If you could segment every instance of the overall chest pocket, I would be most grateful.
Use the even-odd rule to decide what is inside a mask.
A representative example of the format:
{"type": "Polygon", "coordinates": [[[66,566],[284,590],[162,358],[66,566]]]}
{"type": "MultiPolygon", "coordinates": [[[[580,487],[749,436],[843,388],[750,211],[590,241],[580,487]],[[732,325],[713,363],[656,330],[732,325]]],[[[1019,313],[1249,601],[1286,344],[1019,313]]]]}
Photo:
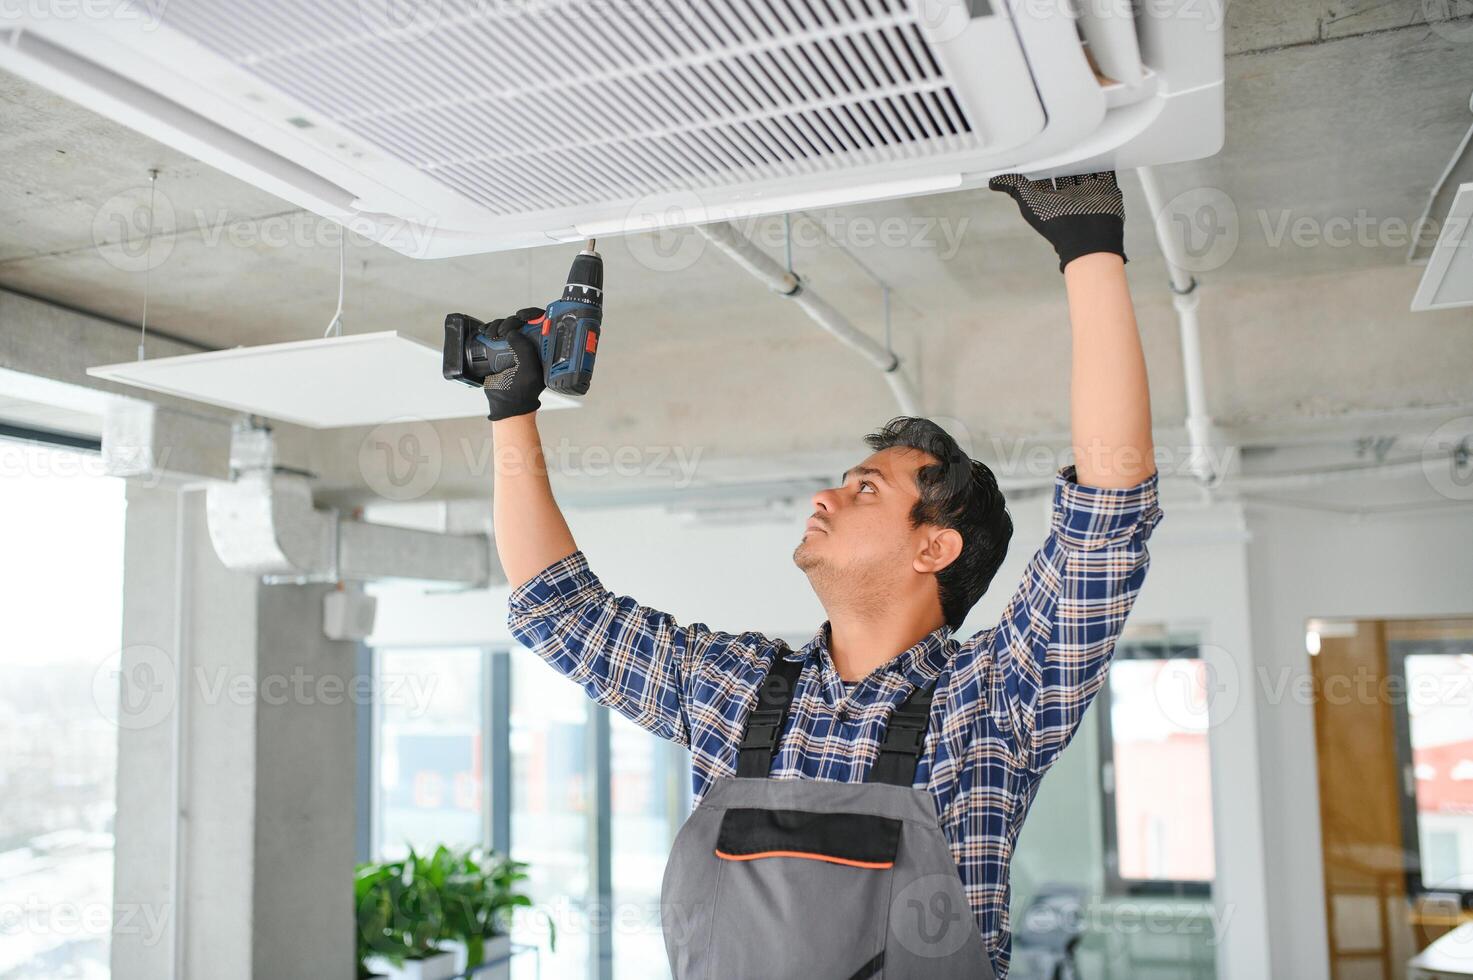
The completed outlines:
{"type": "Polygon", "coordinates": [[[729,978],[801,978],[805,980],[861,980],[881,974],[894,872],[902,835],[903,821],[869,814],[754,808],[726,809],[720,824],[714,855],[722,862],[715,899],[711,961],[717,976],[729,978]]]}

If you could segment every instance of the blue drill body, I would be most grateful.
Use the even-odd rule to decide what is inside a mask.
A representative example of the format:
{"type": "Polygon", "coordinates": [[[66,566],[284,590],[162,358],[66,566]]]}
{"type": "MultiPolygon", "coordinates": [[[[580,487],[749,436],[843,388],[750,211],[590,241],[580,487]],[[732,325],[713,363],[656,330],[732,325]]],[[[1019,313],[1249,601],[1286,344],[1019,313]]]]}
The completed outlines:
{"type": "MultiPolygon", "coordinates": [[[[603,263],[591,240],[573,261],[562,296],[548,305],[543,316],[522,326],[521,332],[538,345],[546,388],[555,392],[578,396],[586,393],[591,383],[600,333],[603,308],[603,263]]],[[[484,377],[517,365],[509,344],[485,334],[482,322],[462,314],[451,314],[446,320],[445,377],[478,387],[484,377]]]]}

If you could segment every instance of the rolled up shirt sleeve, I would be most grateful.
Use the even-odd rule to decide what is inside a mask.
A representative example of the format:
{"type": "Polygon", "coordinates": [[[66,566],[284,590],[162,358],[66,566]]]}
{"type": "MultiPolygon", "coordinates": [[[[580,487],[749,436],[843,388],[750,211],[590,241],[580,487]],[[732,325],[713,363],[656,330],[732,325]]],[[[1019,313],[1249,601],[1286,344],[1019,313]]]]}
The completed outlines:
{"type": "Polygon", "coordinates": [[[607,705],[648,731],[682,745],[689,745],[689,722],[685,702],[686,681],[704,651],[719,635],[702,624],[680,625],[669,615],[608,591],[590,568],[584,553],[578,551],[554,563],[513,591],[508,599],[508,625],[514,637],[563,674],[579,684],[598,703],[607,705]]]}
{"type": "Polygon", "coordinates": [[[1056,472],[1049,532],[1043,544],[1032,557],[997,626],[967,641],[963,649],[978,666],[977,685],[992,688],[992,709],[1005,729],[1012,731],[1020,763],[1037,773],[1048,767],[1072,739],[1086,709],[1103,684],[1115,645],[1142,585],[1150,561],[1146,542],[1162,517],[1156,472],[1132,488],[1102,488],[1078,484],[1073,464],[1056,472]]]}

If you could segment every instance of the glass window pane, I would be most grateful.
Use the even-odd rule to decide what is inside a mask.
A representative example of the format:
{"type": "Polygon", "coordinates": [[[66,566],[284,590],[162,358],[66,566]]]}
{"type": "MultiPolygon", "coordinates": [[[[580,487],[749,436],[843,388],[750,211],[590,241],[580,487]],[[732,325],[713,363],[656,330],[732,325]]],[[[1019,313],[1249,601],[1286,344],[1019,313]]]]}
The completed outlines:
{"type": "Polygon", "coordinates": [[[1193,707],[1206,705],[1205,663],[1197,659],[1117,659],[1108,675],[1113,744],[1116,838],[1120,877],[1125,880],[1210,881],[1214,875],[1211,792],[1206,712],[1193,707]]]}
{"type": "Polygon", "coordinates": [[[611,712],[611,761],[612,863],[614,922],[614,976],[620,980],[642,980],[669,975],[660,919],[659,894],[669,848],[688,808],[689,764],[686,751],[641,729],[616,712],[611,712]]]}
{"type": "Polygon", "coordinates": [[[377,758],[377,853],[388,860],[404,856],[410,846],[422,851],[440,844],[463,846],[484,842],[483,802],[486,794],[482,777],[485,722],[482,650],[471,648],[383,649],[375,652],[376,703],[378,707],[377,758]]]}
{"type": "MultiPolygon", "coordinates": [[[[594,850],[593,819],[594,795],[592,760],[589,751],[589,699],[582,689],[528,651],[516,648],[511,655],[511,700],[509,741],[511,794],[511,855],[528,863],[526,889],[536,907],[547,912],[557,926],[556,953],[543,952],[542,976],[586,977],[592,950],[588,920],[594,850]]],[[[546,945],[546,929],[538,916],[517,916],[513,936],[514,940],[546,945]]]]}
{"type": "Polygon", "coordinates": [[[1464,642],[1465,653],[1408,655],[1405,659],[1408,690],[1407,704],[1415,781],[1417,827],[1420,843],[1422,884],[1427,889],[1473,891],[1473,714],[1473,640],[1464,642]]]}
{"type": "Polygon", "coordinates": [[[117,738],[117,656],[120,648],[125,500],[124,481],[103,476],[100,460],[91,454],[0,439],[0,594],[6,597],[0,653],[0,908],[12,913],[0,926],[0,978],[105,978],[109,972],[117,738]],[[65,542],[81,542],[83,548],[58,546],[65,542]]]}

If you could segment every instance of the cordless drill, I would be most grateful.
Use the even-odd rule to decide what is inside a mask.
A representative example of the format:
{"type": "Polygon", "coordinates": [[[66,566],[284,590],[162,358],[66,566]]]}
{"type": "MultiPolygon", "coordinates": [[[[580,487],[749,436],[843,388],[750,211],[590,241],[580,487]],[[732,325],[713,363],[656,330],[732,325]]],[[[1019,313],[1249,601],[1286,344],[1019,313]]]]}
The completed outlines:
{"type": "MultiPolygon", "coordinates": [[[[590,386],[601,327],[603,307],[603,263],[592,238],[573,260],[561,298],[547,305],[545,315],[521,327],[523,333],[538,344],[545,386],[550,390],[569,395],[584,395],[590,386]]],[[[515,357],[507,341],[494,339],[486,331],[486,323],[465,314],[448,314],[444,324],[443,376],[479,388],[486,377],[516,365],[515,357]]]]}

